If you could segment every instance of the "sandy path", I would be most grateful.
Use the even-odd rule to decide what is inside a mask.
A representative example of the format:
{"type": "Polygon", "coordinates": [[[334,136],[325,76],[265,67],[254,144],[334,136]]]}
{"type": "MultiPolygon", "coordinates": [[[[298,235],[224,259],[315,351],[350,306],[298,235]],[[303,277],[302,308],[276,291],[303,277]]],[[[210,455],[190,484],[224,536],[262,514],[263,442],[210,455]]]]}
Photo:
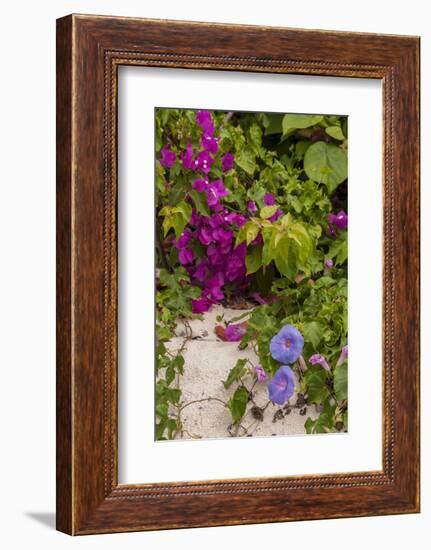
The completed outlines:
{"type": "MultiPolygon", "coordinates": [[[[214,332],[217,316],[223,314],[227,320],[240,315],[243,311],[226,309],[221,306],[216,306],[205,314],[203,320],[194,320],[189,323],[194,336],[200,339],[188,340],[184,354],[185,363],[184,374],[181,378],[182,396],[182,403],[203,399],[210,396],[227,402],[233,394],[232,388],[225,390],[222,381],[226,379],[228,373],[239,358],[248,358],[255,364],[259,361],[253,349],[238,350],[238,343],[220,341],[214,332]]],[[[291,407],[288,415],[282,408],[271,403],[265,410],[262,421],[254,419],[250,409],[241,423],[252,436],[269,436],[305,434],[304,423],[308,416],[316,418],[317,414],[314,406],[303,408],[291,407]],[[274,422],[275,412],[277,416],[274,422]]],[[[182,414],[182,420],[184,428],[184,439],[196,437],[211,438],[221,438],[230,437],[231,416],[229,410],[218,402],[206,401],[193,404],[185,408],[182,414]]],[[[255,404],[261,407],[265,406],[268,400],[267,383],[257,383],[253,390],[255,404]]],[[[177,330],[178,337],[171,340],[167,346],[173,351],[177,349],[183,344],[184,327],[180,324],[177,330]]],[[[289,405],[295,405],[297,401],[296,392],[289,401],[289,405]]],[[[238,435],[246,436],[246,431],[241,428],[238,435]]]]}

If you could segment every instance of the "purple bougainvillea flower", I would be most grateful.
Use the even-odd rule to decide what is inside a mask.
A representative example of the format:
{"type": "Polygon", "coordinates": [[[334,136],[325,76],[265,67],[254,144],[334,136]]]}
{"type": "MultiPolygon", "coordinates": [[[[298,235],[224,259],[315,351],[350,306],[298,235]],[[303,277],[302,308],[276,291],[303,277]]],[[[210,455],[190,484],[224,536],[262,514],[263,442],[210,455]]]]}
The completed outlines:
{"type": "Polygon", "coordinates": [[[339,229],[346,229],[348,225],[348,218],[347,214],[343,211],[339,211],[338,214],[329,213],[328,217],[328,221],[333,227],[334,225],[339,229]]]}
{"type": "Polygon", "coordinates": [[[230,230],[223,229],[222,227],[218,227],[218,228],[213,229],[212,234],[214,240],[222,243],[227,241],[231,241],[233,237],[233,232],[230,230]]]}
{"type": "Polygon", "coordinates": [[[255,367],[255,371],[257,378],[258,382],[263,382],[266,380],[267,376],[265,371],[262,366],[263,365],[257,364],[255,367]]]}
{"type": "Polygon", "coordinates": [[[193,277],[200,282],[204,282],[206,278],[208,273],[207,262],[203,259],[196,267],[193,273],[193,277]]]}
{"type": "Polygon", "coordinates": [[[220,203],[219,198],[223,197],[228,195],[228,191],[225,187],[223,181],[219,179],[220,180],[215,180],[210,183],[209,184],[206,190],[208,205],[212,207],[218,206],[220,203]]]}
{"type": "Polygon", "coordinates": [[[223,172],[226,172],[232,169],[234,165],[234,162],[235,158],[233,154],[229,152],[227,152],[221,157],[222,167],[223,172]]]}
{"type": "Polygon", "coordinates": [[[338,358],[336,366],[339,366],[347,360],[348,356],[348,347],[347,345],[343,347],[342,348],[339,358],[338,358]]]}
{"type": "Polygon", "coordinates": [[[195,170],[199,170],[206,174],[210,172],[212,164],[214,163],[214,159],[207,150],[203,150],[205,151],[200,152],[197,156],[193,162],[193,167],[195,170]]]}
{"type": "Polygon", "coordinates": [[[246,274],[245,260],[246,250],[246,246],[245,242],[237,246],[234,250],[229,256],[226,260],[225,267],[225,272],[226,278],[228,282],[232,282],[241,280],[246,274]]]}
{"type": "Polygon", "coordinates": [[[192,210],[192,215],[189,221],[189,225],[196,227],[200,224],[201,218],[201,217],[195,209],[192,210]]]}
{"type": "Polygon", "coordinates": [[[175,245],[178,250],[182,249],[186,247],[190,241],[192,237],[192,232],[188,229],[186,229],[178,239],[175,244],[175,245]]]}
{"type": "Polygon", "coordinates": [[[214,125],[212,119],[211,113],[206,110],[201,110],[197,112],[196,119],[197,124],[200,125],[203,131],[203,135],[206,136],[212,137],[215,131],[214,125]]]}
{"type": "Polygon", "coordinates": [[[271,222],[277,221],[277,219],[283,215],[283,212],[279,207],[274,214],[270,217],[267,219],[271,222]]]}
{"type": "Polygon", "coordinates": [[[192,263],[194,259],[194,255],[193,250],[192,250],[188,248],[183,248],[179,250],[179,255],[178,253],[180,263],[184,266],[185,265],[190,264],[192,263]]]}
{"type": "Polygon", "coordinates": [[[201,140],[201,144],[203,148],[211,153],[215,154],[218,150],[218,146],[219,138],[214,137],[209,135],[203,135],[202,139],[201,140]]]}
{"type": "Polygon", "coordinates": [[[226,341],[240,341],[246,332],[246,328],[240,324],[231,324],[226,327],[226,328],[224,332],[224,336],[226,341]]]}
{"type": "Polygon", "coordinates": [[[188,143],[187,148],[186,146],[186,151],[180,154],[180,155],[182,162],[184,168],[191,169],[193,168],[193,154],[194,156],[193,149],[191,143],[188,143]]]}
{"type": "Polygon", "coordinates": [[[331,369],[330,365],[327,362],[323,355],[319,354],[314,354],[309,358],[309,362],[313,365],[318,364],[320,364],[325,370],[330,371],[331,369]]]}
{"type": "Polygon", "coordinates": [[[273,358],[281,363],[290,364],[294,363],[302,352],[304,344],[304,340],[302,335],[294,326],[287,324],[271,339],[270,346],[270,351],[273,358]]]}
{"type": "Polygon", "coordinates": [[[333,225],[329,225],[328,227],[328,231],[329,235],[333,238],[335,238],[337,234],[335,230],[333,225]]]}
{"type": "Polygon", "coordinates": [[[327,270],[330,270],[333,266],[333,261],[331,259],[327,259],[326,261],[325,259],[324,265],[327,270]]]}
{"type": "Polygon", "coordinates": [[[208,284],[209,287],[219,287],[223,286],[225,282],[225,278],[223,273],[220,271],[218,271],[209,279],[208,284]]]}
{"type": "Polygon", "coordinates": [[[200,314],[206,312],[211,306],[211,302],[205,298],[200,298],[196,300],[192,300],[192,312],[196,314],[200,314]]]}
{"type": "Polygon", "coordinates": [[[201,192],[205,191],[208,186],[208,182],[209,183],[207,179],[203,179],[199,178],[193,182],[192,187],[198,191],[201,192]]]}
{"type": "Polygon", "coordinates": [[[215,286],[210,286],[207,290],[208,297],[214,302],[222,300],[224,298],[224,294],[220,286],[219,286],[213,285],[215,286]]]}
{"type": "Polygon", "coordinates": [[[268,385],[268,389],[269,399],[273,402],[279,405],[282,405],[287,402],[294,392],[295,384],[295,377],[292,369],[289,366],[285,365],[279,368],[268,385]]]}
{"type": "Polygon", "coordinates": [[[267,206],[271,206],[276,204],[275,198],[273,194],[271,193],[266,193],[264,197],[264,204],[267,206]]]}
{"type": "Polygon", "coordinates": [[[170,150],[169,146],[165,146],[161,149],[160,154],[161,154],[160,161],[161,165],[166,168],[171,168],[175,162],[176,160],[176,153],[170,150]]]}
{"type": "Polygon", "coordinates": [[[197,235],[200,242],[205,245],[209,245],[213,240],[212,234],[211,230],[203,226],[199,228],[197,235]]]}
{"type": "Polygon", "coordinates": [[[208,246],[207,251],[207,256],[209,261],[212,266],[217,265],[223,262],[223,257],[219,248],[212,243],[208,246]]]}
{"type": "Polygon", "coordinates": [[[250,200],[250,201],[247,202],[247,208],[249,212],[253,214],[257,212],[258,209],[256,204],[255,202],[250,200]]]}

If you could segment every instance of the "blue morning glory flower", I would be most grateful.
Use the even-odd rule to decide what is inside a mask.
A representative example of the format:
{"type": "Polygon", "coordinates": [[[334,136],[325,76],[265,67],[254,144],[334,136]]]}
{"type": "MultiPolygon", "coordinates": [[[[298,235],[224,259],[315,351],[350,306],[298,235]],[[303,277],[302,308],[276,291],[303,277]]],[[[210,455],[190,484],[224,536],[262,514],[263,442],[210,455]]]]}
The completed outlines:
{"type": "Polygon", "coordinates": [[[281,366],[277,371],[268,385],[268,389],[269,399],[273,402],[279,405],[282,405],[293,395],[295,386],[295,379],[293,371],[289,366],[281,366]]]}
{"type": "Polygon", "coordinates": [[[281,329],[276,336],[273,337],[270,343],[270,351],[273,358],[278,361],[284,364],[292,364],[297,360],[303,349],[304,343],[303,335],[293,326],[288,324],[281,329]]]}

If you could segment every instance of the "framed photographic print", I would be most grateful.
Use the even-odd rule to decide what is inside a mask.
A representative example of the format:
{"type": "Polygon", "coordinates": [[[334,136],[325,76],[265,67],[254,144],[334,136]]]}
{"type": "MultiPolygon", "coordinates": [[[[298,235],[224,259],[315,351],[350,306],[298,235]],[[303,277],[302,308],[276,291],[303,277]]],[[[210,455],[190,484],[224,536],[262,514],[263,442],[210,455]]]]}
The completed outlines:
{"type": "Polygon", "coordinates": [[[57,20],[57,529],[70,534],[82,534],[419,512],[419,39],[415,37],[76,15],[57,20]]]}

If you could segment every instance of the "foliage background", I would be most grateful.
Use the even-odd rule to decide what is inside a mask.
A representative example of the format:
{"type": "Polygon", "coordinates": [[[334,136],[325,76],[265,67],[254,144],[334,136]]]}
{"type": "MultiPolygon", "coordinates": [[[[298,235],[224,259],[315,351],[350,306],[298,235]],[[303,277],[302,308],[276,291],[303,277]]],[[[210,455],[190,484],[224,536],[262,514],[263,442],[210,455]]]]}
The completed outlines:
{"type": "MultiPolygon", "coordinates": [[[[205,132],[196,110],[159,109],[156,113],[156,197],[159,275],[157,296],[158,326],[158,371],[165,369],[165,377],[157,383],[157,438],[174,437],[181,429],[177,419],[169,414],[169,405],[179,408],[181,396],[179,381],[185,365],[178,354],[172,357],[163,344],[173,336],[178,316],[193,317],[194,305],[208,290],[200,279],[193,280],[199,262],[205,262],[210,249],[199,236],[198,222],[190,218],[197,216],[203,221],[214,219],[222,213],[243,219],[222,226],[233,234],[233,251],[246,244],[245,277],[235,284],[220,285],[218,299],[212,298],[210,303],[226,302],[240,291],[247,296],[258,294],[264,303],[255,308],[240,346],[254,345],[260,362],[269,376],[274,375],[280,365],[272,357],[269,350],[270,341],[285,324],[295,325],[305,337],[304,356],[306,361],[317,354],[324,356],[332,367],[327,371],[319,364],[308,365],[306,370],[295,363],[301,389],[308,402],[320,405],[322,412],[318,420],[307,419],[305,426],[309,433],[347,429],[347,363],[336,365],[341,349],[347,342],[347,117],[334,115],[231,112],[211,111],[217,143],[212,151],[210,171],[190,164],[190,158],[200,160],[205,132]],[[221,181],[223,189],[215,205],[209,203],[209,193],[196,188],[196,181],[206,177],[211,181],[221,181]],[[193,231],[194,238],[183,247],[180,243],[185,235],[193,231]],[[185,259],[180,255],[184,248],[193,252],[193,260],[185,259]],[[229,154],[234,160],[226,169],[224,160],[229,154]],[[338,223],[336,212],[341,216],[343,223],[338,223]]],[[[239,384],[229,405],[234,422],[238,422],[245,410],[240,372],[244,376],[244,370],[238,364],[233,367],[234,381],[239,384]]]]}

